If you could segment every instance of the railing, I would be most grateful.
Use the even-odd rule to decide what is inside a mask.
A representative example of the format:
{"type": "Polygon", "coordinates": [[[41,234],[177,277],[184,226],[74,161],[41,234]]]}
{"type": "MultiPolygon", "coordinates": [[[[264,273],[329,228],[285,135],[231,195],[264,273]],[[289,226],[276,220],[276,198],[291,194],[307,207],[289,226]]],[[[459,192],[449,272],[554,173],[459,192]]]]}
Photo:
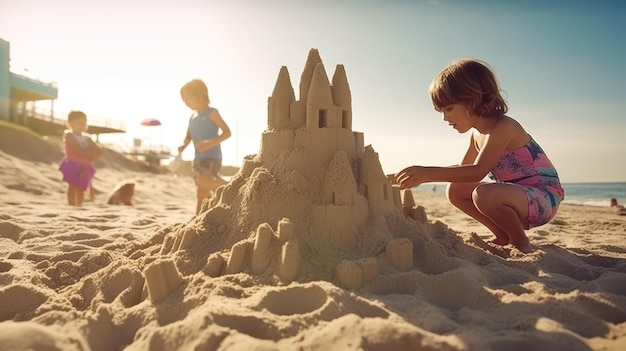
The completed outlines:
{"type": "MultiPolygon", "coordinates": [[[[28,117],[63,125],[67,124],[67,113],[63,114],[57,112],[50,109],[44,108],[38,106],[34,106],[23,111],[24,115],[28,117]]],[[[88,115],[88,125],[96,127],[107,128],[124,132],[126,132],[126,123],[122,121],[105,118],[96,116],[88,115]]]]}
{"type": "Polygon", "coordinates": [[[161,145],[147,145],[145,146],[133,147],[129,153],[134,154],[152,154],[159,158],[168,158],[172,156],[171,152],[171,148],[169,146],[161,145]]]}

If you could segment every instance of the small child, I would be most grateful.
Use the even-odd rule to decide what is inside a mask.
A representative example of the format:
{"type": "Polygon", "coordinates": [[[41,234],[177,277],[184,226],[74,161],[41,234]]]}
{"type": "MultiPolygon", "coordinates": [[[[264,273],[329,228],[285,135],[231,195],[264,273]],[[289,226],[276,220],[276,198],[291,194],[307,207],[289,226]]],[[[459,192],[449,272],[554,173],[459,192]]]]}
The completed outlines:
{"type": "Polygon", "coordinates": [[[222,153],[220,143],[231,136],[231,131],[216,108],[210,107],[210,100],[208,94],[208,88],[202,80],[194,79],[184,85],[180,91],[183,102],[194,112],[189,121],[186,135],[182,145],[178,148],[178,152],[182,153],[189,143],[193,141],[195,156],[193,166],[197,191],[197,199],[196,214],[200,213],[202,202],[206,198],[210,198],[212,194],[218,187],[228,183],[218,175],[222,162],[222,153]]]}
{"type": "Polygon", "coordinates": [[[485,63],[477,60],[466,59],[451,64],[436,76],[430,85],[429,93],[435,109],[443,114],[443,120],[460,133],[471,131],[469,146],[460,165],[445,167],[410,166],[391,176],[391,181],[398,184],[403,188],[411,188],[427,182],[450,182],[446,191],[448,199],[452,204],[490,229],[496,237],[491,243],[502,246],[511,244],[525,254],[533,251],[524,230],[542,225],[553,219],[565,195],[556,170],[544,151],[516,120],[506,115],[508,108],[501,94],[495,76],[485,63]],[[494,182],[482,182],[488,173],[494,182]]]}
{"type": "Polygon", "coordinates": [[[85,132],[87,129],[87,116],[82,111],[71,111],[68,115],[68,125],[69,129],[65,130],[63,137],[65,156],[61,162],[59,168],[63,176],[63,180],[69,184],[67,192],[67,200],[69,205],[74,206],[82,206],[84,199],[84,192],[90,188],[91,181],[96,171],[92,163],[102,155],[102,150],[85,132]]]}

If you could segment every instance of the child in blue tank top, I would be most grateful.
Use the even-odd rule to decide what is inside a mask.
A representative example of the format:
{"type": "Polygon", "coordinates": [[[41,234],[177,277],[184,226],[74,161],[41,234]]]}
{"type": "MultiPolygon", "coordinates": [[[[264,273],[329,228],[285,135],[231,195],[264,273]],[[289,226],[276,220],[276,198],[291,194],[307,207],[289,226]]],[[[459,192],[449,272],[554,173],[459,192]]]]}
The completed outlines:
{"type": "Polygon", "coordinates": [[[190,117],[186,135],[182,145],[177,149],[180,154],[192,140],[195,149],[194,168],[195,181],[197,188],[197,198],[196,215],[200,212],[202,201],[211,197],[212,193],[220,186],[227,182],[219,176],[222,160],[221,143],[232,135],[228,126],[222,118],[218,110],[210,106],[210,101],[207,87],[202,80],[194,79],[184,85],[180,91],[182,100],[195,113],[190,117]]]}

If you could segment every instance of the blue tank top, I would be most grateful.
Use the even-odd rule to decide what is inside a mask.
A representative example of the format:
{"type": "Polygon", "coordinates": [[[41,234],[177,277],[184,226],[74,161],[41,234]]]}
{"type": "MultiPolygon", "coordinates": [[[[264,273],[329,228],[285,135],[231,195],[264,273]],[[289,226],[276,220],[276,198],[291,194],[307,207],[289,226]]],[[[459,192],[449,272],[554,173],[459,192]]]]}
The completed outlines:
{"type": "MultiPolygon", "coordinates": [[[[218,127],[209,117],[212,111],[216,109],[210,107],[195,117],[192,116],[189,120],[189,129],[191,134],[192,140],[194,144],[204,140],[216,138],[218,135],[218,127]]],[[[201,152],[196,150],[195,155],[195,160],[210,159],[217,159],[222,160],[221,146],[219,144],[211,149],[201,152]]]]}

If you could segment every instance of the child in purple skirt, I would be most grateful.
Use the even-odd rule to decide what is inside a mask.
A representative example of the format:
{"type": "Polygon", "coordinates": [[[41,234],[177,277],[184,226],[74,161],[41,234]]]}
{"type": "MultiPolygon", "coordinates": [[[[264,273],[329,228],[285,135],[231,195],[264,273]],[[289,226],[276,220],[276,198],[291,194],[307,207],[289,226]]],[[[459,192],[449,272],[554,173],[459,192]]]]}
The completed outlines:
{"type": "Polygon", "coordinates": [[[67,196],[68,204],[72,206],[82,206],[84,199],[84,192],[89,189],[91,181],[96,171],[92,163],[102,155],[102,150],[85,132],[87,129],[87,116],[82,111],[71,111],[68,115],[68,129],[64,132],[63,139],[65,156],[60,165],[59,168],[63,176],[63,180],[69,184],[67,192],[67,196]]]}

